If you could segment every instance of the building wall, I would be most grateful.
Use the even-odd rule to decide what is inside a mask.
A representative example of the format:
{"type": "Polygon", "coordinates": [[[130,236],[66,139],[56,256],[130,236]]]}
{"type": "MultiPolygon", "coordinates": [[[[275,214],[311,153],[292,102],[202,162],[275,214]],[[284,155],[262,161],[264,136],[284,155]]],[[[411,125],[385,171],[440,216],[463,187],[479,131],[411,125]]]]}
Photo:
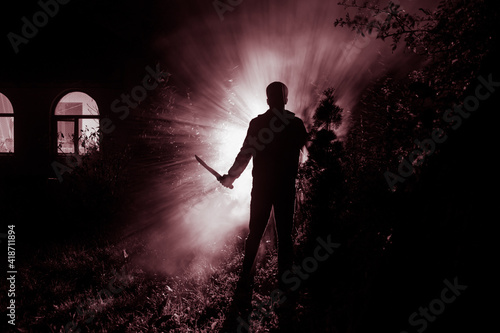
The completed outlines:
{"type": "MultiPolygon", "coordinates": [[[[0,92],[8,98],[13,106],[14,114],[14,154],[0,154],[0,173],[2,178],[27,176],[45,178],[55,177],[51,164],[55,160],[61,160],[56,151],[56,140],[57,128],[54,122],[53,114],[58,101],[66,94],[75,91],[79,91],[87,94],[95,100],[98,106],[101,117],[108,117],[114,120],[114,115],[110,111],[111,102],[117,98],[122,90],[116,86],[87,83],[76,84],[72,83],[53,83],[42,85],[29,84],[22,86],[18,86],[10,84],[0,84],[0,92]]],[[[115,133],[110,133],[103,136],[102,148],[105,152],[107,143],[115,133]]]]}

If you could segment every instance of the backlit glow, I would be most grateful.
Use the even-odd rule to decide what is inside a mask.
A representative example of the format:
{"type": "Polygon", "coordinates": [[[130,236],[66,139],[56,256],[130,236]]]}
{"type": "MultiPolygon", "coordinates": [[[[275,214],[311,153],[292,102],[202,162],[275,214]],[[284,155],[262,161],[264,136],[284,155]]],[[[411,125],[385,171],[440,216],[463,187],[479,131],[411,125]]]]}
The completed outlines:
{"type": "Polygon", "coordinates": [[[362,43],[355,43],[361,36],[346,29],[334,29],[333,20],[346,14],[336,1],[266,1],[257,0],[243,3],[233,10],[225,12],[223,22],[207,1],[196,2],[201,8],[210,7],[201,14],[191,15],[193,0],[173,13],[165,13],[165,18],[183,17],[182,24],[172,32],[160,36],[154,46],[160,52],[177,90],[176,100],[171,110],[157,115],[158,120],[169,123],[157,138],[148,138],[150,144],[169,147],[165,156],[151,156],[150,172],[158,173],[140,196],[147,213],[138,217],[137,230],[149,225],[155,231],[147,244],[159,257],[143,259],[152,266],[172,272],[198,262],[211,261],[227,240],[248,227],[251,180],[251,163],[231,190],[222,187],[215,178],[194,159],[195,154],[220,173],[225,174],[232,164],[243,142],[250,120],[268,109],[265,92],[267,85],[274,81],[281,81],[289,87],[289,101],[286,107],[303,119],[308,127],[322,91],[330,87],[335,87],[339,105],[346,110],[343,132],[348,129],[348,109],[354,105],[363,89],[375,78],[404,61],[399,50],[392,55],[389,45],[373,38],[362,43]],[[352,45],[363,45],[363,49],[352,48],[352,45]]]}

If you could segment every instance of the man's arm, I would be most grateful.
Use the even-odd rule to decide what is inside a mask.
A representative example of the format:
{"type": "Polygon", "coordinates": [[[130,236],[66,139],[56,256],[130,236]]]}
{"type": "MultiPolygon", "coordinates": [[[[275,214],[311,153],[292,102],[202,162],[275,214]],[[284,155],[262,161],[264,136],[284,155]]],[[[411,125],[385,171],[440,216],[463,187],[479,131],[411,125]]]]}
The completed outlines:
{"type": "Polygon", "coordinates": [[[232,166],[229,170],[227,174],[223,175],[220,181],[222,185],[226,187],[230,187],[234,181],[238,178],[245,169],[249,162],[252,157],[256,152],[255,148],[251,144],[249,138],[251,134],[252,123],[251,122],[248,130],[247,134],[242,146],[232,166]]]}

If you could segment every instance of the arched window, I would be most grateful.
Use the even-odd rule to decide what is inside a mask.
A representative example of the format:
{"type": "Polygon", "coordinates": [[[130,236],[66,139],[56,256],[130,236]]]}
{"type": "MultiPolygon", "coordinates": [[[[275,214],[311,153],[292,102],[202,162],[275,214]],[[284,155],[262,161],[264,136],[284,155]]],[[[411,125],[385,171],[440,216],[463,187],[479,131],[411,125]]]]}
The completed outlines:
{"type": "Polygon", "coordinates": [[[12,105],[7,97],[0,92],[0,153],[14,153],[14,116],[13,109],[12,105]]]}
{"type": "Polygon", "coordinates": [[[89,153],[93,149],[99,150],[100,135],[99,134],[99,112],[97,104],[94,99],[82,92],[72,92],[67,94],[60,100],[56,106],[54,115],[55,123],[57,130],[57,152],[61,154],[76,154],[80,155],[89,153]]]}

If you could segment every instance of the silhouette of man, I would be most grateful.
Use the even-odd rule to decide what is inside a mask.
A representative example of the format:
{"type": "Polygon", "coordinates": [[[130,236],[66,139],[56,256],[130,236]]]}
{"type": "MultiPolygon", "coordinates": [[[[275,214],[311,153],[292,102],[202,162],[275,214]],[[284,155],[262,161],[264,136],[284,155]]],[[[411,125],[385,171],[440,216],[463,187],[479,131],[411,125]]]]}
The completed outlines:
{"type": "Polygon", "coordinates": [[[269,219],[272,207],[274,207],[275,222],[278,239],[278,277],[281,292],[288,291],[281,278],[286,270],[291,269],[293,261],[293,243],[291,235],[293,226],[295,191],[295,181],[298,168],[300,151],[307,141],[308,134],[301,119],[295,116],[292,112],[285,110],[285,105],[288,101],[288,89],[282,82],[273,82],[266,88],[267,102],[270,108],[264,113],[251,120],[244,143],[231,168],[219,181],[228,188],[239,177],[253,156],[253,183],[251,195],[249,233],[245,243],[245,249],[242,272],[238,283],[237,292],[246,292],[251,297],[254,272],[254,264],[261,239],[269,219]]]}

